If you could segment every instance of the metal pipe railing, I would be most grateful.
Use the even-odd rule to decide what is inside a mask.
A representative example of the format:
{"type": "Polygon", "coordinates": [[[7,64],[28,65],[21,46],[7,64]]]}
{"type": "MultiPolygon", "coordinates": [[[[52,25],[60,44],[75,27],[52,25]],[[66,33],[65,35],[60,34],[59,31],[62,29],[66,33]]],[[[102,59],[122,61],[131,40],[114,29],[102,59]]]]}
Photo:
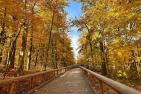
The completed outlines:
{"type": "Polygon", "coordinates": [[[83,67],[80,67],[83,71],[85,74],[85,75],[90,76],[90,75],[94,77],[99,81],[100,87],[100,94],[104,94],[104,84],[107,85],[113,89],[119,94],[141,94],[141,92],[138,91],[125,85],[113,80],[103,76],[90,70],[83,67]]]}

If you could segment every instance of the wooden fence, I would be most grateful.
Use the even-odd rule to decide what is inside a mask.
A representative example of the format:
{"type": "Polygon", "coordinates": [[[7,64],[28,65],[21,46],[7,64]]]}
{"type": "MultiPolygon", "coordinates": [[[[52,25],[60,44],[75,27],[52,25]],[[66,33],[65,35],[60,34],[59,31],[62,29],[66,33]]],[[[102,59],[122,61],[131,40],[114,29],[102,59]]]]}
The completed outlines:
{"type": "Polygon", "coordinates": [[[32,74],[22,76],[9,79],[4,80],[0,80],[0,94],[29,94],[38,88],[44,85],[55,78],[66,72],[68,68],[60,68],[62,69],[57,69],[53,70],[40,72],[32,74]]]}

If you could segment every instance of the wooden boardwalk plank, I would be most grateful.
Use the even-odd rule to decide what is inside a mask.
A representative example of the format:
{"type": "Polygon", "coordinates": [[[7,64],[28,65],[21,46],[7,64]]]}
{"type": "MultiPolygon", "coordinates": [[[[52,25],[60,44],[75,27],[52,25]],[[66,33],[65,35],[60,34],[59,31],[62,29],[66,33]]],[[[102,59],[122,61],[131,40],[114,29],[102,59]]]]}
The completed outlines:
{"type": "Polygon", "coordinates": [[[88,81],[86,80],[81,71],[78,67],[77,69],[73,69],[67,72],[63,75],[51,82],[35,92],[32,94],[93,94],[93,92],[90,86],[89,85],[88,81]]]}

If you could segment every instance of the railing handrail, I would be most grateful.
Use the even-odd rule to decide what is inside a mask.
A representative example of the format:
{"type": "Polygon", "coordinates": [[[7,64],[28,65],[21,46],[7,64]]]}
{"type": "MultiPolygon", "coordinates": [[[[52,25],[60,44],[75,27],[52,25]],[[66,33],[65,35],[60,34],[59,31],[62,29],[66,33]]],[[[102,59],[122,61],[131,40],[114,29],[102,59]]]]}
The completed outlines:
{"type": "Polygon", "coordinates": [[[21,76],[8,79],[6,79],[0,80],[0,86],[5,85],[3,84],[13,83],[11,82],[22,81],[24,79],[30,78],[36,76],[50,72],[57,71],[58,70],[65,69],[67,67],[62,67],[64,68],[55,69],[44,71],[39,72],[31,74],[29,74],[21,76]]]}
{"type": "Polygon", "coordinates": [[[88,69],[81,66],[80,68],[86,71],[94,76],[99,80],[100,80],[105,83],[105,84],[109,86],[119,93],[124,94],[141,94],[141,92],[138,91],[132,88],[120,83],[120,82],[115,81],[109,78],[103,76],[88,69]]]}

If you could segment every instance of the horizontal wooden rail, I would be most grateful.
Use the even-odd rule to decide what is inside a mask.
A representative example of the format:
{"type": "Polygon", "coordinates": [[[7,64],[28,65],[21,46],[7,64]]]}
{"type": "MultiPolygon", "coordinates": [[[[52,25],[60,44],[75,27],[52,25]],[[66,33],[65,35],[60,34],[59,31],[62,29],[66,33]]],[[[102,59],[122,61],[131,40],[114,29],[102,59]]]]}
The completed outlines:
{"type": "MultiPolygon", "coordinates": [[[[91,78],[91,81],[95,79],[95,78],[99,81],[100,93],[100,94],[104,94],[104,84],[107,85],[117,92],[119,94],[141,94],[141,92],[138,91],[125,85],[113,80],[103,76],[90,70],[83,67],[80,67],[83,71],[86,76],[91,78]]],[[[96,83],[91,82],[94,84],[96,83]]]]}
{"type": "Polygon", "coordinates": [[[0,80],[0,94],[26,94],[27,92],[34,91],[35,88],[38,87],[43,84],[43,83],[48,82],[59,76],[67,71],[69,67],[67,67],[65,68],[55,69],[53,70],[40,72],[36,73],[23,76],[12,78],[10,79],[0,80]]]}

